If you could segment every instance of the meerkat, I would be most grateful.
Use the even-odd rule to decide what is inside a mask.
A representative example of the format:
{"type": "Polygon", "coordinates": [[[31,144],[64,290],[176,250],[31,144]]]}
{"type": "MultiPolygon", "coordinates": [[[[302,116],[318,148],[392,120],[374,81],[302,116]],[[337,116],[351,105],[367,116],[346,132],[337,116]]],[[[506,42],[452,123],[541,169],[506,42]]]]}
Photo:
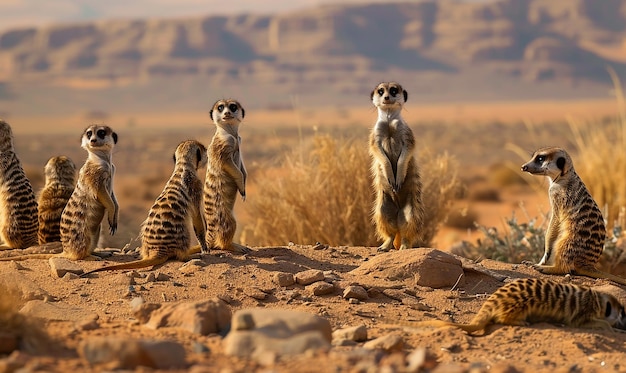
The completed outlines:
{"type": "Polygon", "coordinates": [[[193,228],[203,253],[210,252],[205,242],[205,235],[206,225],[202,209],[203,184],[197,173],[199,169],[207,165],[207,151],[205,146],[194,140],[188,140],[179,144],[174,155],[175,166],[172,175],[150,209],[148,215],[141,228],[141,243],[140,251],[142,259],[122,264],[112,265],[86,272],[83,276],[96,272],[112,270],[144,268],[161,264],[173,258],[183,261],[188,260],[189,256],[200,251],[191,247],[191,241],[190,228],[193,228]]]}
{"type": "Polygon", "coordinates": [[[517,326],[527,326],[533,323],[546,322],[562,324],[573,327],[602,329],[610,330],[614,327],[622,328],[626,319],[626,315],[623,305],[612,295],[583,286],[559,283],[544,279],[531,278],[527,279],[518,279],[504,285],[495,291],[485,302],[470,323],[466,324],[435,320],[409,323],[408,325],[418,327],[425,327],[429,326],[440,327],[450,326],[459,328],[471,334],[478,331],[485,330],[490,324],[499,324],[517,326]]]}
{"type": "Polygon", "coordinates": [[[77,183],[71,196],[61,216],[60,229],[62,252],[57,254],[32,254],[13,257],[0,258],[0,261],[34,259],[47,259],[53,257],[62,257],[73,260],[96,260],[100,259],[92,254],[98,242],[101,224],[106,212],[111,235],[115,234],[117,228],[119,212],[119,206],[113,190],[113,180],[115,168],[112,162],[112,151],[118,139],[117,135],[110,127],[102,125],[91,125],[84,130],[81,140],[81,145],[88,153],[88,158],[80,169],[77,183]]]}
{"type": "Polygon", "coordinates": [[[571,157],[564,149],[556,147],[546,147],[535,151],[530,161],[521,166],[522,171],[535,175],[547,176],[550,180],[549,195],[551,210],[551,215],[545,238],[545,248],[543,257],[534,268],[543,273],[559,275],[568,274],[574,274],[607,279],[626,285],[626,279],[598,270],[596,266],[602,253],[606,237],[606,228],[602,214],[598,206],[581,179],[575,171],[571,157]]]}
{"type": "Polygon", "coordinates": [[[400,250],[411,248],[417,241],[422,227],[424,213],[422,201],[422,186],[417,162],[414,155],[415,145],[415,139],[411,129],[402,117],[401,112],[404,105],[408,98],[408,93],[397,82],[382,82],[370,93],[370,98],[378,112],[378,118],[369,136],[369,152],[372,159],[371,170],[373,177],[373,185],[376,195],[373,211],[373,217],[379,238],[384,241],[377,251],[385,252],[391,250],[394,246],[400,250]]]}
{"type": "Polygon", "coordinates": [[[14,138],[11,127],[7,122],[0,120],[0,237],[5,245],[1,249],[23,249],[37,244],[38,219],[37,214],[37,201],[32,186],[23,169],[14,149],[14,138]]]}
{"type": "Polygon", "coordinates": [[[60,223],[62,213],[73,192],[76,180],[76,167],[73,161],[65,156],[57,156],[49,159],[44,168],[45,184],[38,197],[38,216],[39,222],[38,239],[39,245],[60,241],[60,223]]]}
{"type": "Polygon", "coordinates": [[[251,249],[233,242],[236,226],[236,220],[233,212],[237,191],[245,202],[246,194],[245,189],[247,174],[241,154],[241,139],[238,133],[239,126],[245,115],[245,110],[238,101],[231,99],[224,99],[216,101],[209,113],[216,127],[216,131],[208,148],[208,162],[204,187],[204,212],[207,225],[206,234],[206,245],[210,248],[225,250],[241,253],[247,253],[251,249]]]}

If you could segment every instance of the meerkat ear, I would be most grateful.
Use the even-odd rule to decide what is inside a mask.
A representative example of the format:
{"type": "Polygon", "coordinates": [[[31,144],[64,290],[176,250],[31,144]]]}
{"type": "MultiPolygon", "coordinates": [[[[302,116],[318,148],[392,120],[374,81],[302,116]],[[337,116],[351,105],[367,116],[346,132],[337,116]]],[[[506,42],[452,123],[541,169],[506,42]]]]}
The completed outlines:
{"type": "Polygon", "coordinates": [[[242,120],[245,116],[245,111],[243,107],[241,106],[240,105],[242,114],[242,120]]]}
{"type": "Polygon", "coordinates": [[[408,92],[405,90],[403,90],[404,101],[407,102],[408,100],[408,92]]]}
{"type": "Polygon", "coordinates": [[[606,302],[605,317],[609,317],[611,315],[612,311],[612,306],[610,301],[608,301],[606,302]]]}
{"type": "Polygon", "coordinates": [[[114,141],[114,144],[117,144],[118,139],[118,135],[114,132],[112,132],[112,136],[114,141]]]}
{"type": "Polygon", "coordinates": [[[370,101],[373,100],[374,95],[376,91],[376,89],[375,89],[371,91],[370,96],[370,101]]]}
{"type": "Polygon", "coordinates": [[[176,155],[174,152],[172,155],[173,162],[176,163],[176,155]]]}
{"type": "Polygon", "coordinates": [[[213,112],[212,108],[209,112],[211,120],[215,120],[213,118],[213,112]]]}
{"type": "Polygon", "coordinates": [[[200,148],[199,148],[196,150],[197,164],[201,164],[200,163],[202,159],[202,152],[200,148]]]}
{"type": "Polygon", "coordinates": [[[557,167],[562,171],[562,175],[565,171],[566,159],[563,157],[559,157],[556,162],[557,167]]]}

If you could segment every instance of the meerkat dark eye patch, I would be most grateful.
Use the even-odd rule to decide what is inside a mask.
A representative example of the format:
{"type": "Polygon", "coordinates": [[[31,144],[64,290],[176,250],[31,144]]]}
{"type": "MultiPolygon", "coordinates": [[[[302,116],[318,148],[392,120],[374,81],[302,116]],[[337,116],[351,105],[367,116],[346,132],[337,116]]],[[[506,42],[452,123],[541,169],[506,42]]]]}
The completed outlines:
{"type": "Polygon", "coordinates": [[[537,156],[536,158],[536,162],[539,163],[543,163],[545,160],[545,156],[537,156]]]}
{"type": "Polygon", "coordinates": [[[102,139],[104,139],[106,135],[106,131],[101,129],[97,131],[97,136],[102,139]]]}
{"type": "Polygon", "coordinates": [[[93,133],[92,131],[87,131],[86,134],[87,137],[90,138],[91,138],[91,137],[93,133]]]}
{"type": "Polygon", "coordinates": [[[557,167],[561,170],[564,170],[565,165],[566,161],[567,160],[563,157],[559,157],[556,162],[557,167]]]}
{"type": "Polygon", "coordinates": [[[383,96],[385,92],[386,91],[382,88],[379,88],[378,91],[377,91],[380,96],[383,96]]]}
{"type": "Polygon", "coordinates": [[[238,108],[237,104],[231,103],[228,107],[230,111],[234,113],[237,112],[238,108]]]}
{"type": "Polygon", "coordinates": [[[397,87],[391,87],[390,90],[390,94],[395,97],[398,93],[399,91],[397,87]]]}
{"type": "Polygon", "coordinates": [[[225,106],[222,104],[218,106],[217,109],[220,113],[221,112],[224,110],[225,106]]]}

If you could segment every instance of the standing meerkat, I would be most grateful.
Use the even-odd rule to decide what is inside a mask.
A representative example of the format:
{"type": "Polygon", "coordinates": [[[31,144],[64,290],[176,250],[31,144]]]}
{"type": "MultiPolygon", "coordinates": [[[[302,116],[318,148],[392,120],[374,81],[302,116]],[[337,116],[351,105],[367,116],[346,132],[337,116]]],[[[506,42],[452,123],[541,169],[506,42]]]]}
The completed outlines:
{"type": "Polygon", "coordinates": [[[422,185],[416,159],[414,155],[415,143],[413,132],[401,116],[401,111],[408,98],[408,93],[397,82],[382,82],[371,93],[370,98],[378,112],[378,119],[369,136],[369,152],[372,158],[371,169],[373,177],[373,186],[376,192],[376,198],[373,210],[373,217],[379,238],[385,241],[377,250],[385,252],[395,247],[401,250],[411,248],[418,239],[423,223],[422,185]]]}
{"type": "Polygon", "coordinates": [[[232,242],[236,228],[236,221],[233,210],[238,191],[244,201],[246,197],[245,187],[247,175],[241,154],[241,139],[238,133],[239,126],[245,115],[245,111],[238,101],[231,99],[223,99],[216,101],[210,112],[211,118],[216,126],[216,131],[208,148],[208,162],[204,187],[204,212],[207,224],[206,237],[206,245],[210,248],[225,250],[242,253],[248,253],[250,249],[242,245],[232,242]]]}
{"type": "Polygon", "coordinates": [[[23,249],[37,244],[37,237],[38,223],[36,198],[32,186],[23,169],[14,149],[14,139],[11,127],[7,122],[0,120],[0,235],[4,244],[3,249],[23,249]]]}
{"type": "Polygon", "coordinates": [[[92,125],[85,129],[82,136],[81,145],[88,153],[87,159],[79,172],[78,180],[73,192],[65,208],[62,213],[60,226],[61,242],[63,252],[56,254],[31,254],[12,257],[0,258],[0,261],[35,259],[45,259],[53,257],[62,257],[73,260],[95,260],[100,259],[92,254],[98,242],[101,224],[106,212],[111,234],[113,235],[117,228],[119,208],[113,189],[113,179],[115,168],[112,162],[112,151],[118,139],[117,135],[110,127],[102,125],[92,125]]]}
{"type": "Polygon", "coordinates": [[[197,174],[198,170],[207,165],[207,151],[205,146],[194,140],[188,140],[179,144],[174,155],[175,164],[173,173],[161,193],[157,198],[151,208],[146,219],[142,224],[140,237],[142,244],[140,250],[142,259],[126,263],[108,266],[90,271],[81,276],[87,275],[91,273],[110,270],[143,268],[164,263],[169,259],[175,258],[182,261],[188,260],[189,256],[200,251],[191,247],[191,229],[193,229],[203,252],[209,252],[205,242],[205,233],[206,225],[202,209],[202,194],[203,184],[197,174]]]}
{"type": "Polygon", "coordinates": [[[568,154],[564,149],[556,147],[545,147],[536,151],[530,160],[521,167],[522,171],[535,175],[547,176],[550,180],[549,195],[551,210],[551,215],[546,234],[544,255],[538,264],[533,267],[544,274],[574,274],[607,279],[626,285],[626,279],[598,270],[596,266],[602,253],[606,237],[606,228],[601,211],[581,179],[574,170],[573,162],[568,154]]]}
{"type": "Polygon", "coordinates": [[[612,295],[583,286],[559,283],[549,280],[533,278],[527,279],[518,279],[504,285],[495,291],[485,302],[469,324],[456,323],[437,320],[418,322],[412,322],[406,325],[419,327],[426,326],[442,327],[450,326],[459,328],[469,333],[484,330],[489,324],[500,324],[518,326],[526,326],[532,323],[547,322],[562,324],[573,327],[602,329],[609,330],[613,327],[623,328],[626,317],[623,305],[612,295]]]}
{"type": "Polygon", "coordinates": [[[38,240],[40,245],[48,243],[60,241],[60,224],[62,212],[71,196],[74,189],[76,178],[76,167],[72,160],[65,156],[51,157],[44,168],[45,184],[39,195],[38,202],[38,217],[39,221],[38,240]]]}

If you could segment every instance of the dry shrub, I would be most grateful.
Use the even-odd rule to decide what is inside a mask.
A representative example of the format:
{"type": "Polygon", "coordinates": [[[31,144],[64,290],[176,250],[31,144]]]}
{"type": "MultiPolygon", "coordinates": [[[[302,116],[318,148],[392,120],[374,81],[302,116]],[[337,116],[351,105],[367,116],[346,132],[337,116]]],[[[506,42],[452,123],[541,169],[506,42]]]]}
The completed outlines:
{"type": "Polygon", "coordinates": [[[503,187],[511,186],[516,185],[525,185],[527,184],[526,180],[522,177],[519,166],[515,165],[510,162],[505,163],[498,163],[491,166],[488,173],[491,180],[496,186],[503,187]]]}
{"type": "Polygon", "coordinates": [[[476,228],[476,223],[479,217],[478,213],[468,207],[456,210],[452,210],[449,214],[447,219],[445,223],[447,227],[466,230],[476,228]]]}
{"type": "MultiPolygon", "coordinates": [[[[275,245],[289,242],[306,243],[324,242],[331,245],[374,246],[379,245],[371,218],[371,212],[374,196],[371,186],[370,160],[365,143],[335,139],[326,135],[317,135],[313,137],[311,149],[286,158],[282,165],[283,177],[259,174],[256,181],[259,189],[259,196],[249,202],[251,225],[245,228],[242,237],[247,237],[247,243],[257,245],[275,245]]],[[[435,235],[440,224],[445,220],[454,194],[458,190],[457,165],[449,155],[433,156],[427,151],[420,154],[420,158],[423,186],[423,197],[427,213],[424,230],[424,242],[430,242],[435,235]]]]}
{"type": "Polygon", "coordinates": [[[619,114],[618,118],[612,118],[602,131],[598,131],[599,123],[584,124],[570,119],[570,126],[574,135],[575,143],[578,149],[577,161],[575,161],[575,167],[596,201],[605,212],[605,217],[609,229],[615,225],[621,208],[626,205],[626,104],[623,91],[619,80],[613,71],[609,70],[614,84],[619,114]]]}

